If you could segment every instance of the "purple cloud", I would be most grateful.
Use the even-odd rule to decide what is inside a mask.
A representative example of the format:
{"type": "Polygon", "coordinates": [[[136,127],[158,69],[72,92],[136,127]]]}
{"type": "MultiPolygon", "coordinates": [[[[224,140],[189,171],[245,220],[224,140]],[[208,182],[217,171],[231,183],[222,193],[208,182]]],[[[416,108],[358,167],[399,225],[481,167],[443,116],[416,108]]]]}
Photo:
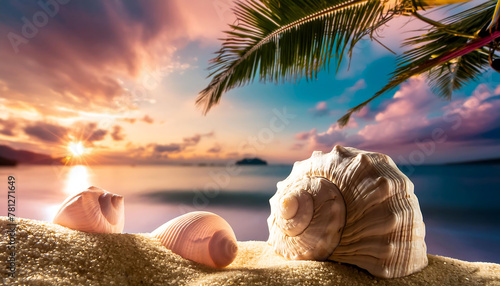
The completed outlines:
{"type": "Polygon", "coordinates": [[[14,136],[15,134],[15,132],[14,131],[18,124],[17,123],[15,120],[11,119],[3,120],[5,119],[0,119],[0,126],[1,126],[0,130],[0,134],[2,134],[8,136],[14,136]]]}
{"type": "Polygon", "coordinates": [[[183,150],[183,146],[181,144],[171,143],[173,144],[159,145],[155,145],[154,147],[154,151],[160,153],[170,153],[181,152],[179,151],[183,150]]]}
{"type": "Polygon", "coordinates": [[[120,141],[124,140],[125,136],[122,132],[123,128],[121,126],[117,125],[115,125],[114,127],[113,125],[113,130],[111,134],[113,140],[116,141],[120,141]]]}
{"type": "Polygon", "coordinates": [[[483,84],[478,85],[470,97],[457,99],[445,104],[430,91],[423,78],[413,78],[401,86],[392,99],[381,104],[373,110],[365,109],[352,117],[350,125],[343,129],[338,128],[337,124],[332,124],[326,132],[319,132],[315,129],[296,134],[295,138],[300,141],[307,141],[309,149],[329,151],[334,145],[338,144],[394,154],[399,151],[404,153],[416,149],[420,142],[433,140],[436,145],[449,146],[448,151],[458,145],[462,146],[477,146],[485,144],[499,144],[500,135],[494,132],[500,130],[500,86],[493,91],[483,84]],[[353,129],[359,127],[356,121],[362,119],[369,122],[357,131],[353,129]]]}
{"type": "Polygon", "coordinates": [[[149,124],[150,124],[154,123],[154,119],[149,116],[150,115],[146,115],[140,120],[149,124]]]}
{"type": "Polygon", "coordinates": [[[68,128],[60,126],[49,123],[41,122],[36,122],[24,128],[24,132],[31,137],[44,141],[54,143],[60,142],[62,140],[66,137],[68,133],[68,128]]]}
{"type": "Polygon", "coordinates": [[[214,132],[209,132],[211,133],[201,134],[196,134],[192,136],[183,138],[183,142],[181,143],[158,144],[151,144],[149,145],[153,147],[153,152],[162,154],[175,153],[186,150],[189,147],[193,147],[199,144],[199,143],[203,137],[210,137],[214,136],[214,132]]]}
{"type": "Polygon", "coordinates": [[[98,130],[93,131],[89,137],[88,136],[87,141],[92,142],[96,141],[100,141],[104,140],[105,136],[108,134],[107,130],[100,129],[96,129],[98,130]]]}
{"type": "Polygon", "coordinates": [[[187,137],[183,138],[183,143],[185,147],[189,146],[193,146],[197,145],[200,141],[202,137],[211,137],[215,134],[212,132],[204,134],[196,134],[190,137],[187,137]]]}
{"type": "Polygon", "coordinates": [[[220,145],[218,144],[215,145],[207,150],[208,153],[212,153],[217,154],[215,153],[220,153],[222,149],[220,145]]]}
{"type": "MultiPolygon", "coordinates": [[[[2,90],[2,97],[10,101],[20,101],[46,115],[53,115],[61,113],[60,108],[90,111],[116,111],[116,99],[122,97],[133,97],[135,93],[134,89],[128,89],[123,85],[123,81],[133,81],[142,90],[150,87],[148,81],[144,77],[145,69],[160,70],[176,61],[173,56],[174,46],[179,47],[185,44],[189,39],[190,27],[180,10],[189,9],[173,1],[64,1],[45,0],[31,3],[15,1],[4,1],[0,13],[0,40],[0,74],[2,90]],[[46,105],[45,102],[57,102],[57,105],[46,105]]],[[[188,6],[194,6],[198,3],[192,3],[188,6]]]]}

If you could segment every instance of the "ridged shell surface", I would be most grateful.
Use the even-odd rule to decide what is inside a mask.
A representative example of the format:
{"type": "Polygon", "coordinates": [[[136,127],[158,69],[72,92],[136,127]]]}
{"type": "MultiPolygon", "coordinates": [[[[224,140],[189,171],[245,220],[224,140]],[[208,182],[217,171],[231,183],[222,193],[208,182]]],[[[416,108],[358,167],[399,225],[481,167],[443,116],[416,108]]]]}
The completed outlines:
{"type": "Polygon", "coordinates": [[[424,268],[428,264],[425,240],[425,228],[418,201],[414,193],[413,184],[397,167],[391,158],[386,155],[337,145],[330,153],[314,152],[311,158],[295,163],[291,174],[284,180],[277,184],[277,192],[270,201],[271,207],[271,215],[268,220],[270,234],[268,242],[279,254],[292,259],[313,259],[320,260],[327,259],[356,265],[379,277],[390,278],[406,276],[424,268]],[[280,221],[289,220],[291,214],[300,213],[294,209],[311,207],[311,211],[303,210],[302,213],[311,213],[304,217],[306,225],[300,234],[290,234],[280,221]],[[309,227],[313,227],[318,235],[320,241],[310,238],[305,240],[301,238],[307,232],[309,227]],[[290,193],[309,193],[309,199],[305,196],[294,196],[289,200],[290,193]],[[345,213],[342,212],[342,203],[345,207],[345,213]],[[318,225],[325,225],[322,230],[318,225]]]}
{"type": "Polygon", "coordinates": [[[122,233],[124,225],[124,199],[122,196],[110,193],[100,188],[92,186],[86,190],[68,198],[63,202],[58,212],[52,222],[76,230],[93,233],[122,233]]]}
{"type": "Polygon", "coordinates": [[[209,212],[203,212],[199,211],[189,213],[173,219],[161,226],[152,233],[166,248],[179,255],[187,259],[216,268],[221,268],[230,264],[235,258],[237,254],[237,242],[234,232],[229,224],[224,219],[217,215],[209,212]]]}
{"type": "Polygon", "coordinates": [[[297,180],[292,180],[284,187],[279,189],[276,195],[270,200],[271,208],[271,214],[268,220],[270,230],[269,243],[273,245],[276,251],[288,259],[303,260],[326,260],[339,243],[345,222],[346,210],[342,195],[337,187],[330,181],[322,177],[305,175],[297,180]]]}

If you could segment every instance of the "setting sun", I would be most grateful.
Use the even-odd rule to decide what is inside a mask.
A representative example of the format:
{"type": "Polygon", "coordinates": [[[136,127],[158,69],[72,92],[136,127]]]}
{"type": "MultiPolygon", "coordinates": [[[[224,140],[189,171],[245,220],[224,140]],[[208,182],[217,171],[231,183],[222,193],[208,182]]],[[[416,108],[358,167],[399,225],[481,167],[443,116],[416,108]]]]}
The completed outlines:
{"type": "Polygon", "coordinates": [[[72,154],[74,156],[82,156],[85,152],[85,148],[82,143],[83,142],[72,142],[68,144],[68,149],[72,154]]]}

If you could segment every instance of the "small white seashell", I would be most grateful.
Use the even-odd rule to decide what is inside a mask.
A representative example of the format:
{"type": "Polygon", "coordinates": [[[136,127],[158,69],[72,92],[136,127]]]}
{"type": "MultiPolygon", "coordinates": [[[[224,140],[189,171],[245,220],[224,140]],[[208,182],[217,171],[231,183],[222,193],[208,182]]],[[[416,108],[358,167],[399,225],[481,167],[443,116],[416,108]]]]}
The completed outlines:
{"type": "Polygon", "coordinates": [[[199,211],[185,214],[169,221],[151,233],[168,249],[184,258],[213,267],[220,268],[227,266],[235,259],[238,250],[236,238],[234,232],[228,223],[224,219],[217,215],[209,212],[203,212],[199,211]]]}
{"type": "Polygon", "coordinates": [[[369,152],[337,145],[330,153],[314,152],[311,158],[294,164],[291,174],[284,180],[277,184],[277,193],[270,199],[271,211],[268,223],[270,233],[268,241],[277,253],[289,259],[306,259],[323,260],[327,259],[356,265],[379,277],[390,278],[406,276],[423,269],[428,263],[424,238],[425,228],[417,199],[413,191],[413,184],[397,167],[390,157],[379,153],[369,152]]]}
{"type": "Polygon", "coordinates": [[[124,225],[124,199],[122,196],[110,193],[98,187],[92,186],[84,191],[66,199],[63,203],[53,220],[54,223],[76,230],[93,233],[122,233],[124,225]]]}

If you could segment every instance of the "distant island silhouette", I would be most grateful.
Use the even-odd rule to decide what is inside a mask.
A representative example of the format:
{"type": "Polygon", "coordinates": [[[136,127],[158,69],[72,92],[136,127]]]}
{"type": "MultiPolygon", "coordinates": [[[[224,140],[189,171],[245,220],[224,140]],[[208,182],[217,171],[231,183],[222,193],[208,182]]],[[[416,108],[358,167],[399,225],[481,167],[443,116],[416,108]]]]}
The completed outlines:
{"type": "Polygon", "coordinates": [[[475,160],[469,161],[465,161],[457,162],[447,163],[447,165],[495,165],[500,164],[500,158],[493,158],[489,159],[475,160]]]}
{"type": "Polygon", "coordinates": [[[267,162],[259,158],[245,158],[236,162],[236,165],[267,165],[267,162]]]}

